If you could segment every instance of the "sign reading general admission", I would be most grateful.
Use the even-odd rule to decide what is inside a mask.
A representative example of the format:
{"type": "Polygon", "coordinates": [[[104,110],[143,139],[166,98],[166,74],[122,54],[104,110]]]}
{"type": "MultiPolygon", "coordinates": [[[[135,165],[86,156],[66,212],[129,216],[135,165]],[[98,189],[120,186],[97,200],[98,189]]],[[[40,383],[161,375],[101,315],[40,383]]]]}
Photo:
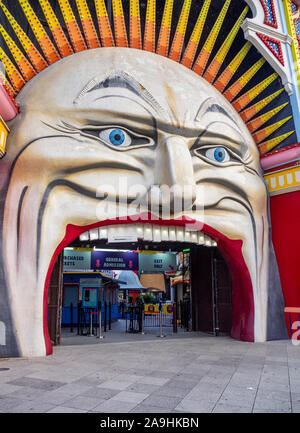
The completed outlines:
{"type": "Polygon", "coordinates": [[[93,251],[91,257],[91,268],[95,270],[101,270],[105,271],[106,269],[121,270],[139,270],[139,262],[138,253],[132,252],[118,252],[112,251],[114,252],[104,251],[93,251]]]}

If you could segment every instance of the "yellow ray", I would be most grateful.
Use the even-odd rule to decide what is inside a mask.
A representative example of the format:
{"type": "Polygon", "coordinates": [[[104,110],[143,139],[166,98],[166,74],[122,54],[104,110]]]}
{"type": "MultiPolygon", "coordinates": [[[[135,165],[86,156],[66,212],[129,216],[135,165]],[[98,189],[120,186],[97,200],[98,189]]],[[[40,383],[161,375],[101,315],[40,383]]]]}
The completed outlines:
{"type": "Polygon", "coordinates": [[[0,32],[8,47],[22,75],[26,81],[28,81],[36,75],[36,73],[33,67],[12,39],[5,30],[1,24],[0,25],[0,32]]]}
{"type": "Polygon", "coordinates": [[[1,0],[0,1],[0,5],[6,17],[14,31],[17,37],[35,69],[38,72],[42,71],[43,69],[47,67],[47,62],[35,47],[31,41],[23,30],[8,10],[5,6],[1,0]]]}
{"type": "Polygon", "coordinates": [[[146,18],[144,34],[144,45],[143,49],[147,51],[150,51],[155,52],[155,40],[156,18],[156,0],[148,0],[147,3],[146,18]]]}
{"type": "Polygon", "coordinates": [[[275,72],[261,82],[248,91],[243,94],[232,103],[233,107],[239,112],[244,108],[257,97],[259,96],[261,92],[265,90],[274,80],[278,78],[278,76],[275,72]]]}
{"type": "Polygon", "coordinates": [[[169,58],[175,61],[179,62],[181,55],[188,21],[192,0],[184,0],[180,16],[174,37],[170,51],[169,58]]]}
{"type": "Polygon", "coordinates": [[[270,140],[266,141],[263,142],[258,145],[258,148],[261,155],[263,155],[269,152],[279,145],[280,144],[287,138],[295,132],[294,130],[292,131],[291,131],[276,137],[270,140]]]}
{"type": "Polygon", "coordinates": [[[79,14],[83,29],[86,42],[89,49],[97,48],[101,46],[95,27],[92,19],[88,5],[87,6],[86,0],[75,0],[79,14]]]}
{"type": "Polygon", "coordinates": [[[3,64],[5,69],[6,74],[8,75],[9,79],[13,86],[13,87],[17,92],[21,90],[25,83],[25,81],[20,73],[17,69],[13,64],[2,48],[0,46],[0,60],[3,64]]]}
{"type": "Polygon", "coordinates": [[[69,0],[58,0],[60,7],[70,38],[73,48],[75,52],[79,52],[87,49],[87,47],[84,39],[72,9],[70,5],[69,0]]]}
{"type": "Polygon", "coordinates": [[[122,0],[112,0],[113,10],[114,28],[114,32],[115,36],[116,46],[121,47],[128,47],[127,31],[126,30],[124,15],[122,3],[122,0]]]}
{"type": "Polygon", "coordinates": [[[249,10],[248,5],[243,11],[223,43],[221,47],[218,51],[216,55],[209,65],[204,75],[204,77],[208,82],[212,83],[217,75],[234,41],[237,34],[240,29],[241,25],[249,10]]]}
{"type": "Polygon", "coordinates": [[[261,58],[253,65],[240,77],[236,80],[236,82],[231,85],[223,94],[229,101],[232,101],[240,92],[247,84],[259,70],[264,64],[267,61],[263,58],[261,58]]]}
{"type": "Polygon", "coordinates": [[[210,6],[212,0],[205,0],[200,12],[195,26],[193,30],[192,34],[182,58],[181,63],[185,65],[186,67],[191,68],[195,57],[200,40],[207,17],[210,6]]]}
{"type": "Polygon", "coordinates": [[[49,64],[55,63],[57,61],[61,58],[59,54],[50,39],[47,33],[27,0],[18,0],[28,21],[31,28],[41,48],[46,59],[49,64]]]}
{"type": "Polygon", "coordinates": [[[193,69],[197,74],[202,75],[205,69],[210,56],[216,41],[221,29],[229,7],[231,0],[226,0],[218,17],[214,24],[212,29],[194,65],[193,69]]]}
{"type": "Polygon", "coordinates": [[[251,133],[256,131],[257,129],[261,127],[268,121],[284,108],[288,105],[288,102],[285,103],[255,118],[247,123],[248,128],[251,133]]]}
{"type": "Polygon", "coordinates": [[[131,48],[142,49],[141,23],[140,18],[140,13],[139,0],[130,0],[130,46],[131,48]]]}
{"type": "Polygon", "coordinates": [[[60,24],[48,0],[39,0],[40,5],[46,18],[47,22],[52,34],[59,51],[61,57],[65,57],[73,54],[73,50],[60,24]]]}
{"type": "Polygon", "coordinates": [[[163,15],[157,46],[157,54],[167,57],[169,48],[170,36],[171,29],[172,15],[173,10],[174,0],[166,0],[163,15]]]}
{"type": "MultiPolygon", "coordinates": [[[[284,91],[284,88],[282,88],[268,96],[262,100],[257,102],[257,103],[247,108],[243,111],[240,114],[245,123],[251,119],[257,114],[273,100],[280,94],[284,91]]],[[[248,104],[251,101],[248,101],[247,106],[248,104]]]]}
{"type": "Polygon", "coordinates": [[[221,92],[223,92],[229,82],[233,77],[236,72],[247,55],[252,45],[249,41],[248,41],[237,54],[227,67],[225,69],[219,77],[214,83],[214,87],[221,92]]]}
{"type": "Polygon", "coordinates": [[[95,0],[95,6],[97,15],[99,30],[100,35],[103,48],[104,47],[108,47],[115,46],[114,40],[111,27],[108,16],[104,0],[95,0]]]}
{"type": "Polygon", "coordinates": [[[17,95],[17,91],[14,89],[6,77],[2,72],[0,68],[0,86],[4,86],[9,95],[13,98],[17,95]]]}
{"type": "Polygon", "coordinates": [[[288,121],[293,117],[291,116],[288,117],[277,122],[265,128],[259,130],[253,134],[252,135],[256,143],[259,144],[269,136],[279,129],[288,121]]]}

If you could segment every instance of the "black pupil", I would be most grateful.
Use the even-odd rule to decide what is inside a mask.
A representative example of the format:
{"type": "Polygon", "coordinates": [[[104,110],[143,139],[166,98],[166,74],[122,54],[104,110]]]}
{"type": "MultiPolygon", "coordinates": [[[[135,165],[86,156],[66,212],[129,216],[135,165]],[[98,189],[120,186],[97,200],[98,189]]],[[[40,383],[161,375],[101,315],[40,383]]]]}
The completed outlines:
{"type": "Polygon", "coordinates": [[[120,134],[116,134],[115,136],[115,140],[118,141],[121,139],[121,138],[120,134]]]}
{"type": "Polygon", "coordinates": [[[219,158],[222,158],[223,154],[221,151],[218,153],[219,158]]]}

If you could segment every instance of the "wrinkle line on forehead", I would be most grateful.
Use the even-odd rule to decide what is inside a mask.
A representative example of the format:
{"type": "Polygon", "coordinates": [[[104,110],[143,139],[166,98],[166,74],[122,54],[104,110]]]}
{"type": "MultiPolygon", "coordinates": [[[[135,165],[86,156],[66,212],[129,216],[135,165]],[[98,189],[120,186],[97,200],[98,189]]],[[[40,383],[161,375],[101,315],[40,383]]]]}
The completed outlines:
{"type": "Polygon", "coordinates": [[[207,99],[202,102],[197,112],[195,117],[195,121],[201,121],[202,117],[204,117],[207,113],[211,112],[215,112],[219,114],[222,114],[229,118],[232,122],[236,123],[232,116],[227,112],[225,108],[221,105],[220,104],[215,97],[208,97],[207,99]]]}
{"type": "Polygon", "coordinates": [[[136,95],[143,99],[147,104],[151,106],[160,117],[167,118],[167,115],[165,111],[158,102],[144,86],[140,83],[133,77],[123,71],[116,71],[104,77],[97,77],[95,78],[87,84],[74,101],[74,104],[79,104],[83,97],[90,93],[100,89],[110,88],[114,87],[117,88],[124,88],[132,92],[136,95]]]}

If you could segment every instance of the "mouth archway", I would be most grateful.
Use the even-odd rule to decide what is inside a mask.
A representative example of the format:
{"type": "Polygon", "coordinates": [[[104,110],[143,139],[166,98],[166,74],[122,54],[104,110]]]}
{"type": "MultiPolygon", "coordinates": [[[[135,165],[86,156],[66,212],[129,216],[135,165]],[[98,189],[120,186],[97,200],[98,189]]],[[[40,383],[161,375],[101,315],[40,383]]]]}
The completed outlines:
{"type": "MultiPolygon", "coordinates": [[[[49,284],[54,265],[60,253],[77,238],[85,232],[102,227],[105,228],[137,224],[146,227],[150,226],[164,228],[181,228],[184,230],[192,224],[194,233],[200,233],[211,238],[217,247],[224,259],[230,272],[232,292],[232,326],[230,334],[232,338],[243,341],[254,342],[254,304],[252,284],[250,274],[242,254],[242,241],[230,239],[213,228],[207,225],[185,217],[178,219],[161,219],[155,218],[149,213],[144,213],[137,216],[111,220],[107,220],[88,225],[82,226],[67,224],[64,237],[55,250],[52,256],[45,281],[43,301],[43,327],[46,355],[52,354],[53,350],[48,329],[48,318],[47,305],[49,284]]],[[[169,241],[171,246],[173,241],[169,241]]]]}

